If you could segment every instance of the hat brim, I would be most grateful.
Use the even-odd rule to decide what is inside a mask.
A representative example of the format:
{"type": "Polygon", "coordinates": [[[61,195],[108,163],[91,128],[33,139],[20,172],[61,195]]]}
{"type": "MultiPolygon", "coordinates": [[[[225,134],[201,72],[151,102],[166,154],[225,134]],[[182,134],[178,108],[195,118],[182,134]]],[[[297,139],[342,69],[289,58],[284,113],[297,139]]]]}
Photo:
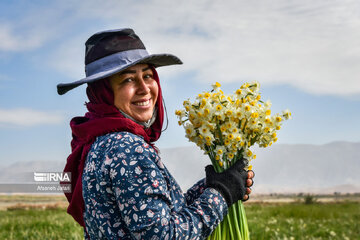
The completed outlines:
{"type": "Polygon", "coordinates": [[[155,67],[159,67],[173,65],[182,64],[182,61],[177,57],[173,55],[169,54],[152,54],[139,59],[130,63],[122,65],[119,65],[106,71],[102,71],[79,80],[71,83],[61,83],[57,85],[57,91],[60,96],[71,90],[83,84],[92,82],[108,77],[112,75],[120,72],[128,68],[137,64],[144,63],[150,64],[155,67]]]}

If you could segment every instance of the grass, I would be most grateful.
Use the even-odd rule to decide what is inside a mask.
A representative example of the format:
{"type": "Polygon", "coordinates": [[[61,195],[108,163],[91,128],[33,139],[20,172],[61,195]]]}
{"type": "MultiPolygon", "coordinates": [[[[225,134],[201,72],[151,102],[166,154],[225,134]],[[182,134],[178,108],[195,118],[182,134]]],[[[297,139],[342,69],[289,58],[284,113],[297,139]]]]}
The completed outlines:
{"type": "Polygon", "coordinates": [[[277,204],[266,204],[268,205],[255,204],[247,205],[246,209],[251,239],[340,239],[360,239],[360,206],[358,202],[342,202],[340,203],[319,203],[309,204],[299,203],[277,204]]]}
{"type": "Polygon", "coordinates": [[[67,214],[64,208],[56,208],[48,209],[50,208],[41,209],[43,208],[23,209],[24,208],[17,209],[13,208],[12,210],[0,211],[0,239],[27,239],[31,240],[46,239],[52,240],[63,239],[83,239],[83,229],[73,220],[71,216],[67,214]]]}
{"type": "MultiPolygon", "coordinates": [[[[342,202],[323,203],[316,201],[310,204],[305,204],[301,201],[289,203],[246,203],[245,207],[248,219],[250,233],[253,240],[272,239],[360,239],[360,206],[359,202],[342,201],[342,202]]],[[[33,197],[28,204],[15,205],[0,211],[0,239],[8,240],[17,239],[76,239],[83,239],[83,230],[66,212],[63,204],[51,203],[51,199],[41,199],[41,202],[49,202],[48,204],[42,205],[36,205],[40,200],[33,197]]],[[[10,198],[0,198],[0,200],[8,201],[10,198]]],[[[20,200],[25,200],[20,197],[16,197],[20,200]]],[[[60,198],[55,200],[64,200],[60,198]]]]}

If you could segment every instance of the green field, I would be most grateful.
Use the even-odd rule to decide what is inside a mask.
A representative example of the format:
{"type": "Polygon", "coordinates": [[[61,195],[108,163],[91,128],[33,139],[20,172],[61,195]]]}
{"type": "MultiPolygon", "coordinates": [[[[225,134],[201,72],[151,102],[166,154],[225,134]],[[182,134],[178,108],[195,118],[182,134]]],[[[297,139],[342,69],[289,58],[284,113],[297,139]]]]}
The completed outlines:
{"type": "MultiPolygon", "coordinates": [[[[245,204],[252,239],[345,239],[360,239],[360,205],[358,201],[326,202],[328,203],[314,202],[307,204],[297,201],[286,203],[253,202],[245,204]]],[[[83,230],[72,219],[65,211],[65,202],[63,198],[59,197],[58,199],[42,197],[12,197],[0,196],[0,203],[4,204],[11,202],[7,207],[0,208],[0,239],[83,239],[83,230]],[[27,204],[21,204],[26,199],[27,204]]]]}

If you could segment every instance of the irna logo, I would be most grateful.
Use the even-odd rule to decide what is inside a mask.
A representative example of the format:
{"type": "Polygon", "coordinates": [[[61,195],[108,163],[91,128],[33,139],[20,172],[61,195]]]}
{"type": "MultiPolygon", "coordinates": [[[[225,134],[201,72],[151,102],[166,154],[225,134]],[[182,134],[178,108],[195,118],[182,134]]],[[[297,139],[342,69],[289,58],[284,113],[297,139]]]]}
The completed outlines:
{"type": "Polygon", "coordinates": [[[39,182],[71,182],[71,173],[69,172],[34,172],[34,181],[39,182]]]}

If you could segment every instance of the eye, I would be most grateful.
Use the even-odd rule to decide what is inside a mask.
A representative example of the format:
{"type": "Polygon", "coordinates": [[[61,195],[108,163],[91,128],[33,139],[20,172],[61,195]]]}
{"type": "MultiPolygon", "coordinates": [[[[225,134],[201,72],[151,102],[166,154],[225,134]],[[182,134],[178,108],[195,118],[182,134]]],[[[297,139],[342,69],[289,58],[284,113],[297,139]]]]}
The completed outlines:
{"type": "Polygon", "coordinates": [[[142,78],[147,79],[153,79],[153,75],[151,74],[144,74],[144,77],[142,78]]]}
{"type": "Polygon", "coordinates": [[[133,78],[126,78],[122,80],[121,83],[123,84],[124,83],[128,83],[133,81],[133,78]]]}

